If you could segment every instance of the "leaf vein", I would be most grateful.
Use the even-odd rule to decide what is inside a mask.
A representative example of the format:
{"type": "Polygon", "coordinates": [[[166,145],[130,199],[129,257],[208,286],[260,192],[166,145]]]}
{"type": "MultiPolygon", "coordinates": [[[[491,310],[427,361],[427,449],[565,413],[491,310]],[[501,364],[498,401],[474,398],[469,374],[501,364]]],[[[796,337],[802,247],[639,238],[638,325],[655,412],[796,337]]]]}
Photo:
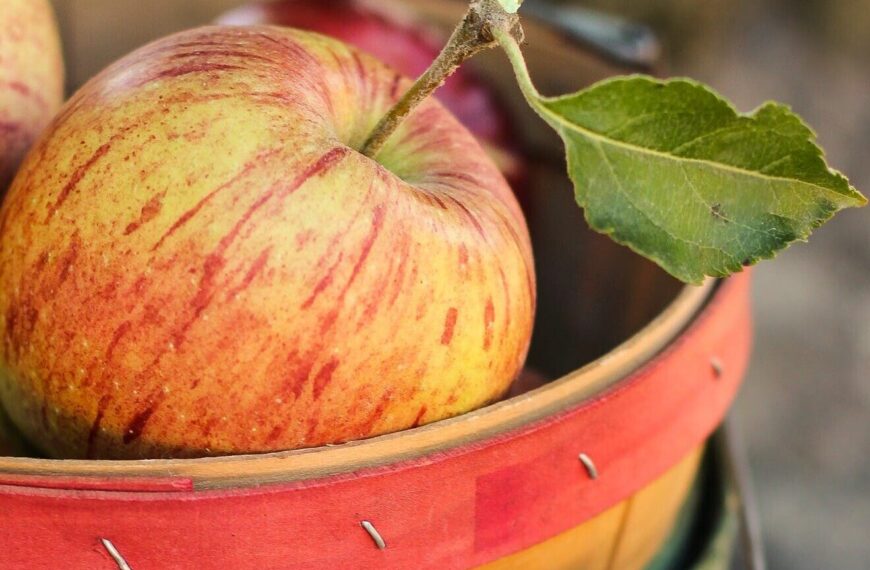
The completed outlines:
{"type": "MultiPolygon", "coordinates": [[[[727,222],[743,228],[752,232],[759,233],[771,238],[776,239],[776,235],[762,228],[757,228],[740,222],[721,213],[717,213],[716,215],[723,220],[727,222]]],[[[698,190],[696,185],[689,177],[684,164],[680,164],[681,171],[687,184],[699,201],[708,209],[712,210],[713,205],[706,201],[698,190]]],[[[743,244],[744,243],[740,242],[742,248],[743,244]]]]}
{"type": "Polygon", "coordinates": [[[677,235],[673,233],[643,209],[637,206],[632,199],[631,194],[624,189],[611,161],[600,142],[596,142],[596,145],[611,173],[611,176],[615,182],[618,190],[626,199],[631,208],[638,212],[650,222],[655,227],[673,239],[699,248],[711,250],[727,254],[714,246],[708,246],[677,235]]]}
{"type": "Polygon", "coordinates": [[[622,147],[634,152],[656,156],[672,161],[684,161],[696,163],[712,168],[732,172],[742,176],[764,179],[803,186],[834,195],[841,199],[845,197],[851,200],[856,201],[851,195],[817,184],[803,180],[766,174],[727,164],[704,159],[674,156],[666,152],[656,150],[621,141],[611,139],[606,136],[582,127],[565,119],[545,106],[542,106],[549,120],[554,122],[558,130],[575,131],[601,144],[602,142],[612,146],[622,147]]]}

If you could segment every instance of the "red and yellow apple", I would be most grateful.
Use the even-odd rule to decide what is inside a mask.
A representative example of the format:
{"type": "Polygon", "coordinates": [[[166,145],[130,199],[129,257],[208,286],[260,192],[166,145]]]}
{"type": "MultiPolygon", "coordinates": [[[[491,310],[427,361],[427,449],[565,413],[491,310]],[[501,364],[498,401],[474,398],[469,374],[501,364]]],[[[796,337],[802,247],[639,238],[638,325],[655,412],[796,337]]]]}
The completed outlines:
{"type": "MultiPolygon", "coordinates": [[[[409,77],[419,77],[437,57],[447,38],[438,30],[426,25],[399,5],[381,0],[279,0],[253,2],[229,11],[218,18],[217,23],[233,25],[277,25],[309,30],[334,37],[369,53],[409,77]]],[[[526,167],[517,146],[509,115],[493,91],[467,67],[457,70],[436,93],[436,97],[480,140],[507,177],[516,192],[525,185],[526,167]]]]}
{"type": "Polygon", "coordinates": [[[52,10],[47,0],[0,0],[0,197],[6,189],[25,154],[37,137],[54,115],[62,103],[64,74],[58,31],[52,10]]]}
{"type": "Polygon", "coordinates": [[[183,32],[141,48],[106,69],[72,97],[26,159],[0,211],[0,395],[17,427],[46,453],[56,457],[142,458],[268,451],[343,442],[407,428],[465,412],[498,398],[520,371],[529,345],[535,300],[532,254],[523,216],[506,182],[472,135],[435,100],[427,100],[402,125],[374,161],[355,150],[411,81],[369,56],[325,36],[274,27],[212,27],[183,32]]]}

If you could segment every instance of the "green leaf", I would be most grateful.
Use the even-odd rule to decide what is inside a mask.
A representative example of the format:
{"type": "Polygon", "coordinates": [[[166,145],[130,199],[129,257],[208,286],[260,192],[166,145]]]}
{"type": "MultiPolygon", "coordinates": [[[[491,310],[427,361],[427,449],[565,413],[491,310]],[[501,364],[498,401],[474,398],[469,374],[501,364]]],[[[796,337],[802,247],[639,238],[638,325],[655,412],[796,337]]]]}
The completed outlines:
{"type": "Polygon", "coordinates": [[[523,0],[498,0],[498,3],[503,7],[505,11],[512,14],[518,11],[523,0]]]}
{"type": "Polygon", "coordinates": [[[662,268],[685,282],[699,283],[706,276],[724,277],[771,256],[792,242],[804,239],[840,209],[867,204],[865,198],[839,173],[829,168],[810,128],[784,105],[767,103],[749,115],[741,115],[724,99],[700,83],[684,79],[661,81],[641,75],[606,80],[577,93],[561,97],[542,97],[534,88],[516,42],[506,34],[497,35],[513,64],[523,91],[533,108],[560,134],[566,145],[569,173],[575,187],[575,195],[591,227],[658,263],[662,268]]]}

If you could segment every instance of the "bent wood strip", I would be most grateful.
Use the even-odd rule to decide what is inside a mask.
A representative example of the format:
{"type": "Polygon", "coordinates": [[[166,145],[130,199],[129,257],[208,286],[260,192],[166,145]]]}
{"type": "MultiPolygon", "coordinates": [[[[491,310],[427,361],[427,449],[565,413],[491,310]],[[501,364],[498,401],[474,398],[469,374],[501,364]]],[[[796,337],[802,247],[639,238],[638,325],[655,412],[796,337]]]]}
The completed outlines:
{"type": "Polygon", "coordinates": [[[178,477],[192,480],[196,489],[210,489],[300,481],[355,472],[362,468],[373,468],[479,443],[527,424],[570,409],[628,375],[663,349],[686,325],[708,298],[714,285],[712,280],[702,287],[686,287],[672,304],[639,333],[600,359],[575,372],[534,391],[459,417],[414,429],[367,440],[336,446],[269,454],[181,460],[114,461],[43,460],[24,458],[0,458],[0,476],[29,474],[74,477],[178,477]]]}
{"type": "Polygon", "coordinates": [[[480,567],[480,570],[523,570],[546,564],[547,570],[606,570],[644,568],[663,545],[688,495],[697,474],[704,446],[693,451],[665,474],[629,498],[577,527],[529,548],[480,567]]]}
{"type": "MultiPolygon", "coordinates": [[[[559,402],[561,411],[501,433],[403,461],[320,478],[291,480],[266,486],[250,485],[185,493],[145,493],[0,487],[0,567],[51,568],[59,559],[69,568],[113,568],[99,539],[108,538],[133,568],[176,568],[180,561],[196,561],[197,568],[463,568],[493,561],[559,535],[616,505],[667,471],[701,443],[721,421],[734,396],[746,365],[749,349],[748,275],[727,280],[686,330],[654,358],[623,381],[578,403],[559,402]],[[380,550],[360,524],[368,520],[387,544],[380,550]],[[594,462],[599,476],[593,480],[577,455],[584,453],[594,462]]],[[[573,383],[570,376],[526,399],[537,402],[573,383]]],[[[289,466],[301,454],[265,459],[289,466]]],[[[243,471],[250,458],[224,463],[243,471]]],[[[524,405],[505,401],[500,410],[524,405]]],[[[383,445],[384,441],[357,445],[383,445]]]]}

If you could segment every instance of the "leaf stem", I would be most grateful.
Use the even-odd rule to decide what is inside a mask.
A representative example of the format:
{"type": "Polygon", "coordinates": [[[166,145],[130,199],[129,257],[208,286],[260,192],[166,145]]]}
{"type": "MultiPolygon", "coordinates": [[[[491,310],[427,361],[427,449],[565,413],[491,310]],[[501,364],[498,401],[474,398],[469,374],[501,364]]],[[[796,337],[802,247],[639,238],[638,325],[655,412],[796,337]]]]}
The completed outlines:
{"type": "Polygon", "coordinates": [[[519,41],[512,35],[499,30],[493,30],[493,36],[505,52],[514,70],[521,91],[529,103],[537,110],[539,106],[538,102],[543,98],[533,83],[526,63],[520,48],[519,41]]]}
{"type": "Polygon", "coordinates": [[[462,63],[479,52],[497,45],[496,32],[512,38],[522,38],[522,32],[517,15],[507,11],[498,0],[471,0],[469,8],[462,20],[453,31],[446,45],[432,64],[378,123],[362,147],[360,152],[366,156],[374,158],[406,117],[423,101],[444,83],[446,79],[456,71],[462,63]]]}

